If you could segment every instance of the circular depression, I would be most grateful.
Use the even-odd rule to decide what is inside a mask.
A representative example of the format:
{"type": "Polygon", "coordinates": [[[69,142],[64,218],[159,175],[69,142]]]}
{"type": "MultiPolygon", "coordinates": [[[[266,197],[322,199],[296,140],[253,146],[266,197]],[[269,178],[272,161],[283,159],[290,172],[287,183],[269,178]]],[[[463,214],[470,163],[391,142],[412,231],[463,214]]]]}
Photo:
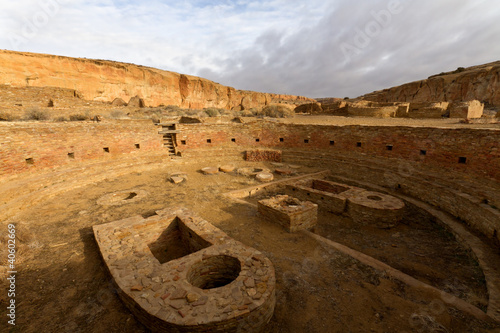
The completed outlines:
{"type": "Polygon", "coordinates": [[[190,284],[201,289],[210,289],[219,288],[227,285],[237,279],[241,271],[241,264],[238,258],[225,255],[219,255],[204,259],[192,265],[187,275],[187,279],[190,284]]]}

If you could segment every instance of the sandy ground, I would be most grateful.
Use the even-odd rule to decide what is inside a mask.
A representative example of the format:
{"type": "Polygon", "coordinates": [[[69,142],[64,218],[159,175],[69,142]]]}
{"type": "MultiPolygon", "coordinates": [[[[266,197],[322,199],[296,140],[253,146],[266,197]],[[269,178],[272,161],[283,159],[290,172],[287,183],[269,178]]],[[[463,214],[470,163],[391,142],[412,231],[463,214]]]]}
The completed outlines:
{"type": "MultiPolygon", "coordinates": [[[[91,226],[137,215],[149,216],[154,210],[177,206],[187,207],[236,239],[263,252],[275,265],[277,281],[277,304],[274,316],[264,332],[500,332],[500,327],[476,319],[445,304],[424,290],[413,288],[318,242],[304,233],[291,234],[259,217],[255,208],[220,197],[223,193],[257,184],[254,179],[234,174],[203,175],[197,170],[208,165],[186,160],[176,166],[168,165],[160,169],[113,178],[68,192],[61,196],[48,199],[39,205],[25,208],[17,218],[19,248],[18,259],[18,323],[14,328],[5,328],[5,318],[0,324],[0,332],[147,332],[146,328],[136,320],[118,298],[112,282],[98,251],[91,226]],[[149,194],[142,200],[119,206],[102,206],[97,203],[98,199],[109,193],[136,189],[145,190],[149,194]],[[175,171],[187,172],[188,181],[176,186],[168,181],[168,176],[175,171]]],[[[345,217],[338,218],[322,214],[318,233],[379,258],[414,273],[416,277],[444,288],[448,282],[450,292],[455,292],[479,305],[485,302],[484,288],[481,284],[481,274],[466,252],[457,242],[444,232],[430,228],[425,222],[417,223],[422,216],[415,210],[401,228],[390,233],[399,232],[400,238],[390,236],[391,252],[379,247],[385,236],[375,233],[370,236],[366,230],[353,231],[344,225],[345,217]],[[411,237],[419,233],[432,236],[437,243],[447,245],[458,254],[449,264],[457,278],[454,282],[445,269],[439,270],[440,262],[433,262],[435,247],[412,248],[417,258],[407,253],[407,249],[413,246],[411,237]]],[[[303,167],[299,172],[308,173],[318,170],[303,167]]],[[[4,308],[7,293],[2,293],[0,299],[4,308]]],[[[248,165],[244,162],[234,163],[240,166],[248,165]]],[[[259,166],[273,168],[267,164],[259,166]]]]}

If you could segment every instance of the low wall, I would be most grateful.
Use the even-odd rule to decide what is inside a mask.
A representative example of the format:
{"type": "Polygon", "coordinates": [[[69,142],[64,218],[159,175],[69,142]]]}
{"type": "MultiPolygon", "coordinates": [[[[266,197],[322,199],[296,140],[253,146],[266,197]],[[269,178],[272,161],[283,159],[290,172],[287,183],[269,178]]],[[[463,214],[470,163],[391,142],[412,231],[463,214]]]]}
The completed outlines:
{"type": "Polygon", "coordinates": [[[184,209],[174,209],[157,210],[157,216],[144,219],[141,215],[105,224],[93,226],[93,231],[103,259],[118,290],[118,295],[133,314],[147,327],[154,332],[171,332],[175,333],[200,332],[238,332],[261,333],[273,315],[276,302],[275,283],[275,272],[272,262],[260,252],[233,239],[208,222],[184,209]],[[171,240],[179,242],[179,236],[173,228],[180,225],[185,238],[196,237],[203,240],[203,244],[191,248],[185,244],[180,245],[185,252],[180,256],[163,263],[151,249],[151,242],[160,243],[165,251],[159,251],[163,254],[173,249],[171,244],[164,242],[170,236],[171,240]],[[144,293],[149,290],[155,292],[144,293]]]}
{"type": "Polygon", "coordinates": [[[354,105],[348,105],[347,110],[349,116],[369,117],[382,118],[390,118],[395,117],[400,107],[396,106],[373,107],[363,106],[358,106],[354,105]]]}
{"type": "Polygon", "coordinates": [[[249,124],[216,124],[210,125],[196,124],[179,126],[180,133],[177,137],[182,155],[203,157],[240,156],[241,152],[249,148],[269,148],[282,150],[284,162],[302,163],[329,168],[336,174],[391,187],[398,185],[401,191],[439,207],[466,222],[474,229],[500,243],[500,213],[496,207],[500,207],[500,199],[497,191],[500,174],[500,146],[498,130],[400,127],[294,125],[266,122],[257,122],[249,124]],[[472,179],[484,180],[479,186],[472,179]]]}
{"type": "Polygon", "coordinates": [[[476,100],[472,101],[464,102],[457,102],[451,103],[449,108],[450,114],[450,118],[457,118],[474,119],[481,118],[484,112],[484,104],[476,100]]]}
{"type": "Polygon", "coordinates": [[[405,205],[403,201],[391,196],[377,192],[369,191],[365,189],[338,183],[322,180],[307,180],[286,186],[286,193],[301,200],[309,200],[319,205],[319,207],[337,214],[345,213],[356,223],[366,225],[372,225],[381,228],[391,228],[398,224],[403,217],[405,205]]]}
{"type": "Polygon", "coordinates": [[[157,127],[149,120],[122,120],[120,121],[106,121],[98,123],[88,122],[16,122],[0,123],[0,177],[12,174],[27,172],[31,173],[40,171],[41,169],[64,165],[69,165],[91,159],[103,159],[118,158],[123,155],[134,154],[162,150],[162,137],[158,133],[157,127]]]}
{"type": "MultiPolygon", "coordinates": [[[[500,131],[484,129],[457,129],[406,127],[299,125],[260,121],[250,123],[192,124],[179,124],[176,138],[179,150],[182,155],[214,160],[231,158],[243,160],[245,151],[255,149],[272,149],[281,151],[285,162],[308,163],[334,170],[337,174],[356,178],[387,186],[387,174],[396,179],[392,183],[399,184],[402,190],[429,203],[437,206],[466,221],[473,227],[489,237],[499,239],[500,223],[498,185],[500,178],[500,131]]],[[[18,175],[18,179],[41,172],[46,173],[52,170],[80,170],[79,166],[88,164],[105,172],[106,165],[120,162],[121,166],[140,163],[143,158],[153,154],[158,155],[158,161],[163,159],[162,138],[155,126],[149,121],[106,121],[101,123],[81,122],[59,123],[18,122],[14,123],[0,123],[0,180],[5,202],[15,200],[16,189],[8,187],[8,180],[18,175]]],[[[23,185],[30,189],[34,182],[23,185]]]]}
{"type": "Polygon", "coordinates": [[[301,125],[282,124],[262,121],[248,124],[180,124],[177,128],[181,131],[177,136],[178,149],[185,154],[195,151],[217,151],[221,154],[235,152],[249,148],[296,149],[309,151],[324,152],[353,156],[361,155],[386,159],[408,160],[440,170],[452,171],[500,180],[500,143],[498,139],[500,132],[496,130],[401,127],[301,125]]]}

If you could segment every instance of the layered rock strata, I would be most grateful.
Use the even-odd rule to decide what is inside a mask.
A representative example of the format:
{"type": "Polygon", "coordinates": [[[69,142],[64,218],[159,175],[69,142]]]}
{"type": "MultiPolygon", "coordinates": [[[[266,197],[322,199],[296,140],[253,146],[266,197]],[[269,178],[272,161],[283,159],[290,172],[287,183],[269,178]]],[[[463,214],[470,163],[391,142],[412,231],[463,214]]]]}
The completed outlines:
{"type": "Polygon", "coordinates": [[[185,108],[201,109],[211,107],[242,110],[261,107],[273,103],[283,103],[295,105],[315,101],[304,97],[288,95],[271,94],[240,90],[219,84],[203,78],[136,65],[103,60],[96,60],[0,50],[0,84],[16,87],[54,87],[74,90],[76,94],[85,100],[107,102],[111,103],[118,98],[128,103],[132,100],[133,104],[141,104],[141,99],[145,106],[175,105],[185,108]]]}

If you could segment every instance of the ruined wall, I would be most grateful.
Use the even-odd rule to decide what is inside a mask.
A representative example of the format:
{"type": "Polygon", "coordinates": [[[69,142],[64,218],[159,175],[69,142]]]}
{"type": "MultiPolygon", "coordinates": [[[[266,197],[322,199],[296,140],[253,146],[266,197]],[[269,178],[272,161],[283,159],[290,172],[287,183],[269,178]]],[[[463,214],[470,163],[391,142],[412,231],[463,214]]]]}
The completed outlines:
{"type": "Polygon", "coordinates": [[[313,100],[303,97],[260,93],[249,91],[237,90],[202,78],[135,65],[109,61],[73,58],[50,55],[17,52],[0,50],[0,84],[9,85],[15,87],[55,87],[75,90],[81,98],[92,101],[111,102],[116,98],[120,98],[127,102],[135,96],[142,98],[147,106],[176,105],[186,108],[198,108],[213,107],[229,109],[247,109],[255,107],[261,107],[269,103],[278,102],[297,104],[313,100]]]}
{"type": "Polygon", "coordinates": [[[391,118],[396,117],[399,107],[397,106],[384,106],[374,107],[355,104],[347,104],[347,112],[349,116],[369,117],[382,118],[391,118]]]}
{"type": "Polygon", "coordinates": [[[346,106],[347,108],[347,115],[352,116],[384,118],[389,118],[393,117],[402,118],[414,118],[418,119],[433,118],[441,118],[445,117],[466,119],[481,118],[484,110],[484,104],[476,100],[464,102],[414,102],[410,103],[396,102],[391,103],[385,102],[375,102],[363,100],[356,102],[348,102],[346,106]]]}
{"type": "Polygon", "coordinates": [[[244,149],[241,147],[265,147],[277,149],[292,149],[350,155],[359,155],[392,159],[410,160],[439,169],[453,170],[500,179],[500,143],[498,139],[500,132],[493,130],[421,128],[407,127],[349,126],[288,125],[264,122],[257,122],[249,124],[180,125],[181,134],[177,136],[180,150],[187,152],[198,149],[244,149]]]}
{"type": "Polygon", "coordinates": [[[408,112],[405,117],[414,118],[441,118],[445,116],[447,112],[449,106],[449,102],[431,102],[433,103],[425,102],[416,102],[414,103],[410,103],[408,112]]]}
{"type": "Polygon", "coordinates": [[[316,99],[321,105],[321,112],[316,112],[312,114],[327,114],[341,116],[347,116],[347,101],[343,99],[335,98],[324,98],[320,99],[316,99]]]}
{"type": "Polygon", "coordinates": [[[483,114],[484,110],[484,104],[483,104],[476,100],[472,101],[464,102],[455,102],[450,104],[449,109],[450,114],[450,118],[461,118],[470,119],[481,118],[483,114]]]}
{"type": "Polygon", "coordinates": [[[284,162],[299,163],[331,170],[337,175],[397,190],[440,208],[463,220],[473,228],[500,244],[500,213],[496,207],[500,207],[500,197],[495,190],[494,182],[500,181],[500,143],[498,139],[500,131],[496,130],[425,128],[402,127],[289,125],[259,122],[251,124],[225,125],[182,125],[179,137],[180,149],[185,156],[202,156],[206,158],[224,155],[238,158],[238,153],[250,147],[264,147],[282,150],[284,162]],[[464,184],[463,179],[476,179],[464,184]]]}
{"type": "MultiPolygon", "coordinates": [[[[483,115],[484,108],[484,104],[476,100],[464,102],[414,102],[410,103],[400,102],[375,102],[366,100],[362,100],[354,102],[337,101],[331,102],[330,100],[326,100],[328,104],[322,104],[325,111],[331,114],[339,116],[367,117],[382,118],[414,118],[418,119],[447,117],[468,119],[479,118],[483,115]]],[[[304,106],[300,106],[295,110],[299,110],[304,106]]]]}
{"type": "MultiPolygon", "coordinates": [[[[262,121],[252,123],[190,124],[178,124],[177,145],[183,156],[194,156],[213,161],[222,156],[243,160],[243,152],[250,149],[274,149],[282,151],[283,159],[288,163],[293,162],[336,170],[334,174],[401,190],[410,195],[442,208],[465,221],[490,238],[493,234],[500,242],[500,214],[495,207],[500,207],[500,198],[492,182],[500,182],[500,143],[498,130],[401,127],[293,125],[262,121]],[[463,185],[455,180],[472,179],[475,181],[463,185]]],[[[63,166],[67,170],[80,167],[86,161],[103,161],[97,168],[120,161],[128,165],[128,160],[135,159],[134,164],[147,160],[148,155],[162,154],[162,136],[158,134],[158,129],[149,121],[123,121],[53,123],[21,122],[0,123],[0,180],[7,180],[9,175],[22,174],[35,174],[50,167],[63,166]]],[[[110,173],[103,169],[100,173],[110,173]]]]}
{"type": "Polygon", "coordinates": [[[97,123],[87,122],[55,123],[20,122],[10,123],[0,122],[0,178],[4,175],[26,172],[33,173],[45,168],[63,165],[70,165],[84,160],[117,158],[125,154],[138,154],[142,152],[155,151],[162,149],[161,137],[158,133],[158,130],[151,121],[138,121],[125,120],[119,121],[97,123]]]}

